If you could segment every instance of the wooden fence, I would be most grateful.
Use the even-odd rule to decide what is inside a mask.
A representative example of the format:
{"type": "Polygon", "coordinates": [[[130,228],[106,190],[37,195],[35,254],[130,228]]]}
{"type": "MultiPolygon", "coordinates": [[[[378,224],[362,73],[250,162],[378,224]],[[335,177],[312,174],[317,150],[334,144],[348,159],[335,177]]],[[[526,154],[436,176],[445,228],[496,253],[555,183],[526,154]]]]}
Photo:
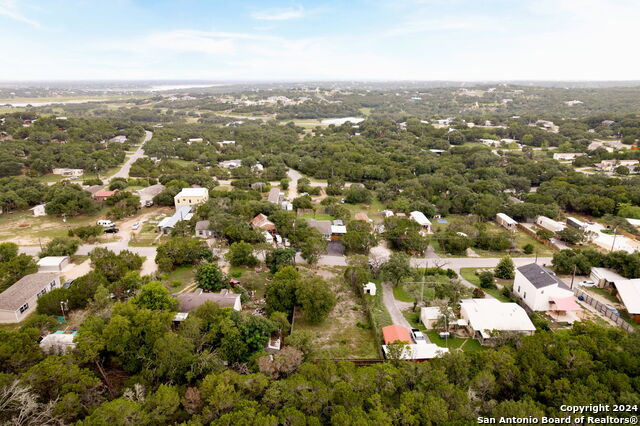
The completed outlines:
{"type": "Polygon", "coordinates": [[[539,235],[538,237],[537,233],[530,228],[522,224],[523,223],[518,223],[517,227],[522,230],[526,233],[531,236],[539,242],[555,250],[561,250],[561,248],[552,242],[548,240],[542,239],[539,235]]]}
{"type": "Polygon", "coordinates": [[[596,309],[600,313],[614,322],[619,326],[625,330],[629,332],[634,332],[635,328],[633,327],[617,314],[609,309],[606,305],[597,300],[585,292],[578,288],[573,289],[575,295],[583,301],[596,309]]]}

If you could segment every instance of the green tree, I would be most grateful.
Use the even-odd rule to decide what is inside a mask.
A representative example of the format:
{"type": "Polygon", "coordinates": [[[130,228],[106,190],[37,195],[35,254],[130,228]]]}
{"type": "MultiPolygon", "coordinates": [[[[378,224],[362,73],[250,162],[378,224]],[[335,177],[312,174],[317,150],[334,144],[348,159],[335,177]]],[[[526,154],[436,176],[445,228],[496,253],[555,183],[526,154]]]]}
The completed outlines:
{"type": "Polygon", "coordinates": [[[296,304],[301,305],[304,319],[312,323],[319,323],[323,321],[333,309],[336,303],[336,299],[330,286],[320,276],[316,276],[308,280],[306,280],[296,289],[296,304]]]}
{"type": "Polygon", "coordinates": [[[300,275],[293,266],[288,266],[283,268],[274,275],[274,279],[268,284],[265,294],[267,309],[268,313],[277,312],[283,312],[288,313],[292,312],[293,308],[296,304],[296,293],[301,284],[301,280],[300,275]]]}
{"type": "Polygon", "coordinates": [[[393,252],[386,263],[382,265],[381,270],[384,278],[392,282],[394,286],[398,286],[402,280],[411,275],[412,270],[410,264],[410,258],[407,254],[399,252],[393,252]]]}
{"type": "Polygon", "coordinates": [[[195,279],[199,287],[208,291],[217,292],[224,288],[229,288],[229,281],[222,272],[217,264],[213,263],[203,263],[198,268],[196,274],[195,279]]]}
{"type": "Polygon", "coordinates": [[[369,250],[377,244],[377,239],[371,228],[370,224],[364,221],[356,220],[347,223],[347,233],[341,237],[341,242],[349,253],[355,253],[368,254],[369,250]]]}
{"type": "Polygon", "coordinates": [[[133,303],[139,307],[154,310],[176,311],[178,303],[177,300],[173,298],[165,287],[158,281],[152,281],[142,287],[138,295],[133,299],[133,303]]]}
{"type": "Polygon", "coordinates": [[[229,261],[232,266],[254,266],[258,264],[258,260],[253,254],[253,246],[246,242],[242,241],[233,243],[229,248],[227,253],[225,254],[225,258],[229,261]]]}
{"type": "Polygon", "coordinates": [[[509,256],[505,256],[499,261],[498,265],[494,268],[494,273],[497,278],[508,280],[514,279],[515,275],[515,266],[512,260],[509,256]]]}
{"type": "Polygon", "coordinates": [[[54,256],[69,256],[74,254],[78,249],[80,244],[78,239],[65,237],[56,237],[47,243],[44,249],[39,253],[39,257],[54,256]]]}
{"type": "Polygon", "coordinates": [[[278,248],[267,253],[265,260],[265,264],[269,267],[271,273],[274,274],[284,267],[289,266],[295,266],[295,250],[287,248],[278,248]]]}

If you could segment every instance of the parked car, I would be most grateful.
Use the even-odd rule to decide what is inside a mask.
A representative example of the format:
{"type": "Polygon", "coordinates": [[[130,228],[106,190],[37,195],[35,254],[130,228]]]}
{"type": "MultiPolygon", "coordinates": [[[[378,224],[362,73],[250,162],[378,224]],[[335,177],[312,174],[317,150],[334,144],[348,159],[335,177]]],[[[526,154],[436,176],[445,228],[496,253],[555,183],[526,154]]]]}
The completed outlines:
{"type": "Polygon", "coordinates": [[[586,287],[594,287],[597,285],[592,281],[586,280],[578,283],[579,286],[586,287]]]}
{"type": "Polygon", "coordinates": [[[136,230],[140,227],[140,223],[138,222],[134,223],[132,226],[132,230],[136,230]]]}
{"type": "Polygon", "coordinates": [[[612,306],[610,305],[605,305],[608,310],[615,314],[619,316],[620,314],[618,310],[612,306]]]}
{"type": "Polygon", "coordinates": [[[426,339],[424,335],[420,330],[414,328],[412,329],[411,330],[411,334],[413,338],[416,343],[426,343],[426,339]]]}
{"type": "Polygon", "coordinates": [[[108,228],[104,230],[104,233],[118,233],[119,231],[119,229],[114,227],[110,228],[108,228]]]}
{"type": "Polygon", "coordinates": [[[111,228],[115,226],[115,224],[113,221],[109,220],[99,220],[98,219],[97,224],[106,228],[111,228]]]}

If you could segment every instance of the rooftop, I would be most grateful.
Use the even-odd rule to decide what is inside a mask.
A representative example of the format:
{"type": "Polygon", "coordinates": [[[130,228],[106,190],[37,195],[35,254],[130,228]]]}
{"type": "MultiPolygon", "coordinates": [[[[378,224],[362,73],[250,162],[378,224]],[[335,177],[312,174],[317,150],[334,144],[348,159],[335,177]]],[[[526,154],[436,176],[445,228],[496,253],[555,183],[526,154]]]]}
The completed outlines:
{"type": "Polygon", "coordinates": [[[484,299],[465,299],[461,301],[461,311],[466,312],[470,325],[474,330],[481,331],[489,331],[493,330],[508,331],[535,331],[535,327],[529,318],[525,310],[516,303],[503,303],[496,299],[482,298],[484,299]]]}
{"type": "Polygon", "coordinates": [[[59,274],[53,273],[37,273],[24,276],[10,287],[0,294],[0,309],[5,310],[14,310],[18,309],[22,306],[32,297],[57,278],[59,274]]]}
{"type": "Polygon", "coordinates": [[[64,261],[69,259],[69,256],[48,256],[40,259],[37,263],[38,266],[57,266],[64,261]]]}
{"type": "Polygon", "coordinates": [[[412,341],[407,328],[399,325],[392,325],[381,328],[385,344],[390,344],[399,341],[409,343],[413,342],[412,341]]]}
{"type": "Polygon", "coordinates": [[[188,197],[195,196],[207,196],[208,194],[208,189],[206,188],[184,188],[174,197],[182,197],[184,196],[188,197]]]}
{"type": "Polygon", "coordinates": [[[234,307],[236,302],[241,296],[240,294],[232,293],[207,293],[202,292],[198,293],[185,293],[177,295],[176,298],[179,303],[179,312],[189,312],[209,301],[216,303],[221,307],[234,307]]]}
{"type": "Polygon", "coordinates": [[[553,285],[557,285],[562,288],[568,289],[564,282],[557,277],[557,276],[547,269],[535,263],[530,264],[519,267],[517,269],[534,287],[541,288],[553,285]]]}
{"type": "Polygon", "coordinates": [[[632,280],[627,280],[616,282],[615,285],[621,299],[627,310],[631,314],[640,314],[640,279],[630,279],[632,280]]]}

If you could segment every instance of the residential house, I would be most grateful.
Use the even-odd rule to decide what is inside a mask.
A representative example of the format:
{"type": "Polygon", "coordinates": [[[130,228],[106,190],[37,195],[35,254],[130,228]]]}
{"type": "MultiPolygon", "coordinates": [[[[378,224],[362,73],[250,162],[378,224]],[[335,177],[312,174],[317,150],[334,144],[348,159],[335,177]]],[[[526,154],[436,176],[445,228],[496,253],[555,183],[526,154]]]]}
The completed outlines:
{"type": "Polygon", "coordinates": [[[503,213],[498,213],[496,216],[496,222],[500,225],[506,229],[511,232],[516,232],[517,228],[517,221],[516,221],[507,215],[503,213]]]}
{"type": "Polygon", "coordinates": [[[332,225],[331,221],[327,220],[322,220],[308,219],[307,222],[310,227],[314,228],[320,232],[326,240],[331,240],[332,234],[332,225]]]}
{"type": "Polygon", "coordinates": [[[618,297],[624,305],[627,311],[636,323],[640,323],[640,279],[629,279],[631,280],[616,281],[615,286],[618,297]]]}
{"type": "Polygon", "coordinates": [[[91,194],[92,198],[96,199],[95,198],[95,194],[103,190],[106,187],[103,185],[93,185],[91,186],[85,186],[83,187],[84,189],[85,190],[91,194]]]}
{"type": "Polygon", "coordinates": [[[274,223],[270,221],[266,215],[260,213],[251,220],[250,224],[253,229],[259,229],[264,231],[268,231],[272,232],[276,230],[276,227],[274,223]]]}
{"type": "Polygon", "coordinates": [[[182,293],[175,296],[179,303],[178,312],[189,312],[196,309],[207,302],[212,302],[217,304],[222,308],[232,308],[233,310],[240,311],[242,310],[240,294],[232,293],[225,289],[218,293],[206,293],[201,290],[194,293],[182,293]]]}
{"type": "Polygon", "coordinates": [[[340,239],[343,235],[347,233],[347,229],[342,220],[334,220],[331,225],[331,240],[335,241],[340,239]]]}
{"type": "Polygon", "coordinates": [[[612,159],[614,160],[603,160],[599,163],[595,164],[597,170],[605,172],[614,172],[617,167],[622,166],[627,167],[631,171],[635,171],[638,166],[640,162],[639,160],[618,160],[612,159]]]}
{"type": "Polygon", "coordinates": [[[60,282],[58,274],[52,273],[37,273],[27,275],[23,277],[0,294],[0,323],[15,323],[21,321],[32,312],[34,312],[37,305],[37,299],[41,296],[54,289],[60,287],[60,282]]]}
{"type": "Polygon", "coordinates": [[[267,201],[271,203],[280,205],[284,197],[285,196],[281,193],[279,188],[275,187],[270,190],[267,197],[267,201]]]}
{"type": "Polygon", "coordinates": [[[429,307],[422,307],[420,311],[420,322],[425,326],[427,330],[431,330],[435,328],[439,319],[443,316],[441,311],[439,307],[435,306],[431,306],[429,307]]]}
{"type": "Polygon", "coordinates": [[[495,336],[495,332],[513,332],[526,335],[532,335],[536,329],[526,312],[523,308],[516,303],[504,303],[492,298],[478,298],[474,299],[463,299],[460,304],[460,317],[468,322],[467,327],[472,336],[484,344],[490,343],[495,336]]]}
{"type": "Polygon", "coordinates": [[[240,160],[228,160],[220,162],[218,164],[219,167],[224,168],[231,170],[236,169],[242,166],[242,161],[240,160]]]}
{"type": "Polygon", "coordinates": [[[52,173],[56,175],[60,175],[66,177],[78,177],[83,175],[84,171],[84,169],[62,168],[53,168],[52,173]]]}
{"type": "Polygon", "coordinates": [[[109,138],[109,142],[123,143],[127,141],[127,136],[123,135],[118,135],[114,137],[110,139],[109,138]]]}
{"type": "Polygon", "coordinates": [[[429,233],[431,233],[431,222],[422,212],[418,211],[412,211],[409,216],[413,220],[421,226],[424,232],[429,233]]]}
{"type": "Polygon", "coordinates": [[[218,142],[218,145],[222,147],[229,146],[233,146],[237,143],[235,141],[231,140],[224,140],[220,142],[218,142]]]}
{"type": "Polygon", "coordinates": [[[54,272],[58,273],[62,271],[70,262],[70,256],[47,256],[38,260],[37,264],[39,273],[48,272],[54,272]]]}
{"type": "Polygon", "coordinates": [[[136,192],[140,199],[140,204],[144,207],[153,205],[153,198],[160,193],[165,190],[165,186],[161,184],[155,184],[141,189],[136,192]]]}
{"type": "Polygon", "coordinates": [[[586,155],[583,153],[554,153],[553,155],[553,159],[559,161],[572,161],[579,157],[586,155]]]}
{"type": "Polygon", "coordinates": [[[202,138],[190,138],[187,140],[187,144],[190,145],[193,143],[201,143],[205,140],[202,138]]]}
{"type": "Polygon", "coordinates": [[[165,234],[169,234],[175,227],[177,223],[186,220],[190,220],[193,216],[193,206],[184,206],[176,207],[176,212],[172,216],[162,219],[158,224],[158,229],[161,233],[165,234]]]}
{"type": "Polygon", "coordinates": [[[103,202],[108,198],[118,192],[118,190],[100,190],[93,195],[94,200],[98,202],[103,202]]]}
{"type": "Polygon", "coordinates": [[[382,328],[383,339],[385,344],[382,347],[385,358],[390,356],[389,344],[404,343],[402,349],[399,354],[394,354],[394,356],[399,356],[400,359],[415,361],[419,362],[441,356],[448,352],[448,348],[443,348],[431,343],[427,343],[426,341],[414,342],[411,337],[407,328],[399,325],[393,325],[382,328]]]}
{"type": "Polygon", "coordinates": [[[562,230],[566,227],[566,224],[556,221],[545,216],[537,216],[535,220],[536,225],[551,232],[556,233],[562,230]]]}
{"type": "Polygon", "coordinates": [[[623,277],[613,270],[608,268],[592,267],[590,275],[591,280],[600,288],[614,288],[616,283],[627,280],[627,278],[623,277]]]}
{"type": "Polygon", "coordinates": [[[256,163],[253,167],[252,165],[252,169],[254,172],[261,173],[264,171],[264,166],[260,163],[256,163]]]}
{"type": "Polygon", "coordinates": [[[588,224],[574,217],[567,217],[566,223],[567,225],[582,231],[586,231],[588,228],[588,224]]]}
{"type": "Polygon", "coordinates": [[[579,319],[576,313],[582,310],[575,301],[574,293],[567,287],[565,283],[549,270],[535,263],[533,263],[516,268],[513,290],[518,297],[525,303],[527,307],[533,311],[541,311],[550,313],[556,320],[573,323],[574,321],[579,319]]]}
{"type": "Polygon", "coordinates": [[[210,221],[206,220],[201,220],[196,223],[195,228],[195,236],[201,238],[209,238],[213,237],[213,231],[209,229],[210,225],[210,221]]]}
{"type": "Polygon", "coordinates": [[[209,192],[207,188],[183,188],[174,198],[174,204],[176,208],[184,206],[196,206],[205,203],[209,198],[209,192]]]}
{"type": "Polygon", "coordinates": [[[30,209],[31,210],[34,217],[38,217],[45,216],[46,214],[45,208],[45,204],[39,204],[30,209]]]}

